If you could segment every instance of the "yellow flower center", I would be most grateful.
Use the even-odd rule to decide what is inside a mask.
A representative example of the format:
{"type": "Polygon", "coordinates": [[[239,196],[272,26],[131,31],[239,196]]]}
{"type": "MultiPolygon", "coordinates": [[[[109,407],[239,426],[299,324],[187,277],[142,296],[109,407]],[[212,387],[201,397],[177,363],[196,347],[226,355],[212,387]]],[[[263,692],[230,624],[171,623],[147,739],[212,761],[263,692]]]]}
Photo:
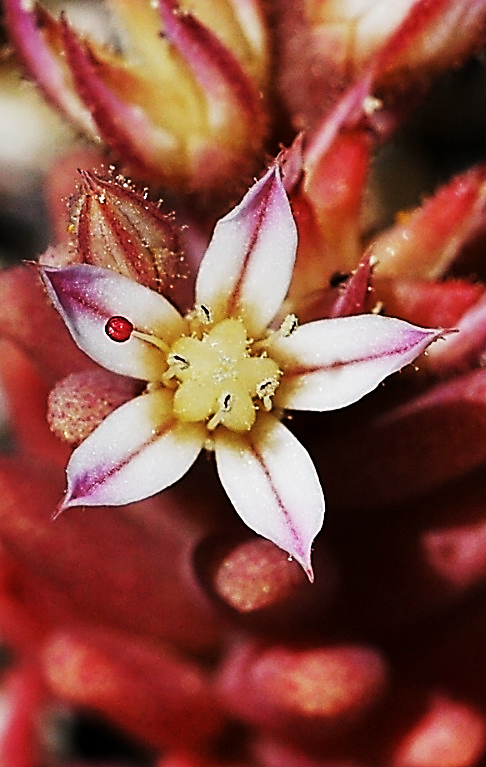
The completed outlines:
{"type": "Polygon", "coordinates": [[[163,386],[173,391],[173,413],[180,420],[193,423],[205,422],[210,432],[220,424],[233,431],[242,432],[251,429],[255,422],[258,410],[262,407],[269,412],[272,408],[274,395],[280,383],[282,372],[277,362],[268,356],[269,340],[277,335],[288,337],[297,329],[298,321],[293,313],[285,317],[278,331],[270,331],[267,336],[259,340],[249,338],[243,320],[236,318],[227,318],[213,324],[210,309],[201,305],[187,316],[188,335],[181,335],[170,347],[162,338],[134,329],[131,320],[121,316],[113,316],[106,322],[105,331],[114,342],[124,343],[133,336],[158,349],[162,354],[166,366],[159,379],[157,375],[151,381],[151,387],[163,386]]]}
{"type": "Polygon", "coordinates": [[[189,422],[207,421],[208,430],[212,430],[220,424],[233,431],[240,432],[251,429],[255,422],[257,409],[261,406],[270,411],[272,405],[272,398],[279,384],[281,372],[276,362],[252,346],[242,320],[231,318],[220,321],[209,328],[210,322],[208,313],[204,319],[192,319],[191,326],[196,328],[192,335],[179,337],[170,348],[167,356],[168,368],[163,377],[163,383],[170,386],[172,381],[177,381],[173,404],[175,414],[181,420],[189,422]]]}

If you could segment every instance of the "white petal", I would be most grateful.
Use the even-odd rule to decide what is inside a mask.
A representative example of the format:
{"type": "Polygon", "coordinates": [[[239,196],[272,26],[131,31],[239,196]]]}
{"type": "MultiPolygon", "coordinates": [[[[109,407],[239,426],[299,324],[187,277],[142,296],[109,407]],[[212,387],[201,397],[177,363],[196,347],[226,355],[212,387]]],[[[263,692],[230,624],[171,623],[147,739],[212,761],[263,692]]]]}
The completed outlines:
{"type": "Polygon", "coordinates": [[[155,346],[133,336],[127,341],[119,343],[110,339],[105,331],[106,322],[113,316],[122,316],[130,320],[137,330],[154,335],[169,344],[184,331],[185,323],[179,313],[163,296],[133,281],[110,270],[85,264],[61,268],[41,267],[40,272],[51,299],[62,317],[77,345],[87,354],[104,367],[117,373],[145,380],[156,380],[165,368],[165,355],[155,346]]]}
{"type": "Polygon", "coordinates": [[[139,397],[120,407],[106,418],[98,427],[73,453],[67,468],[68,490],[61,509],[72,506],[122,505],[149,497],[173,484],[186,473],[197,457],[203,445],[206,434],[205,429],[199,424],[181,424],[173,418],[171,405],[172,395],[168,390],[160,389],[139,397]]]}
{"type": "Polygon", "coordinates": [[[291,432],[272,416],[265,416],[248,434],[238,434],[222,429],[215,432],[215,447],[218,472],[223,486],[236,510],[245,523],[253,530],[286,551],[300,563],[312,582],[311,548],[314,538],[322,527],[324,516],[324,498],[317,473],[308,453],[291,432]]]}
{"type": "Polygon", "coordinates": [[[250,335],[257,336],[272,320],[279,310],[287,294],[293,270],[297,243],[296,228],[287,196],[283,187],[278,167],[274,166],[252,187],[239,205],[218,222],[207,251],[201,263],[196,285],[196,303],[210,307],[216,320],[239,315],[244,321],[250,335]]]}
{"type": "Polygon", "coordinates": [[[410,363],[422,353],[430,343],[441,335],[442,331],[421,328],[397,319],[372,315],[361,315],[313,322],[302,326],[288,337],[275,335],[268,348],[269,353],[280,365],[284,374],[274,401],[277,406],[291,409],[321,411],[338,409],[355,402],[374,389],[388,376],[410,363]]]}

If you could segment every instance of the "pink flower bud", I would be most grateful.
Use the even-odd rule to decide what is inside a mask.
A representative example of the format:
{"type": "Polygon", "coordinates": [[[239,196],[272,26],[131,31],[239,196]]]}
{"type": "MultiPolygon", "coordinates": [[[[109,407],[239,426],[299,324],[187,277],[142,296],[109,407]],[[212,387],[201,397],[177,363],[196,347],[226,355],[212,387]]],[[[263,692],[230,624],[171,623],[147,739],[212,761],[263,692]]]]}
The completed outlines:
{"type": "Polygon", "coordinates": [[[162,0],[158,3],[112,1],[113,28],[122,28],[123,53],[80,38],[64,16],[57,22],[41,6],[29,12],[19,0],[8,0],[5,11],[11,37],[27,72],[39,85],[49,100],[93,138],[101,137],[130,173],[188,192],[218,195],[227,183],[252,173],[268,129],[264,109],[268,62],[266,34],[259,2],[251,0],[235,12],[231,2],[202,4],[191,14],[173,0],[162,0]]]}
{"type": "Polygon", "coordinates": [[[147,194],[141,194],[122,178],[103,178],[83,169],[78,193],[71,199],[71,222],[68,228],[69,236],[68,250],[69,258],[62,263],[84,263],[109,268],[157,291],[167,293],[173,288],[175,280],[182,279],[183,267],[178,231],[171,217],[161,211],[160,207],[149,200],[147,194]]]}
{"type": "Polygon", "coordinates": [[[421,718],[411,729],[399,745],[391,761],[392,767],[471,767],[476,764],[479,757],[483,754],[486,740],[486,723],[484,717],[470,705],[463,703],[441,694],[437,694],[430,700],[428,709],[421,718]]]}
{"type": "Polygon", "coordinates": [[[249,723],[256,724],[273,733],[279,733],[289,742],[323,741],[332,732],[349,725],[366,714],[383,693],[387,680],[386,664],[380,653],[367,647],[347,645],[326,647],[314,647],[305,651],[282,646],[264,647],[246,645],[237,650],[227,659],[220,672],[220,687],[223,698],[232,711],[249,723]]]}
{"type": "Polygon", "coordinates": [[[188,748],[200,748],[220,730],[222,718],[204,675],[197,666],[161,646],[146,644],[136,639],[100,631],[75,632],[67,631],[50,637],[42,653],[42,663],[45,676],[52,690],[71,703],[89,707],[108,717],[116,724],[152,746],[162,748],[184,742],[188,748]]]}
{"type": "Polygon", "coordinates": [[[62,440],[74,446],[78,444],[88,436],[110,412],[132,397],[134,389],[133,381],[101,370],[73,373],[56,385],[49,395],[47,418],[51,430],[62,440]]]}

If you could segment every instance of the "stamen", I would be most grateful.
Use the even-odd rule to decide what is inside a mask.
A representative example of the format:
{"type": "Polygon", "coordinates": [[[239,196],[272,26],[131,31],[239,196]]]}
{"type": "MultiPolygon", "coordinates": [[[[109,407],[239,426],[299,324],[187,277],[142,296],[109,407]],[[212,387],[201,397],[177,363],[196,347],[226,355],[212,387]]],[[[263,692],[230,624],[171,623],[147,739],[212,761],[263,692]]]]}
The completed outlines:
{"type": "Polygon", "coordinates": [[[110,339],[118,343],[126,342],[131,337],[134,327],[132,323],[127,318],[120,316],[114,316],[108,320],[105,326],[105,331],[110,339]]]}
{"type": "Polygon", "coordinates": [[[256,388],[256,394],[262,401],[265,410],[269,412],[272,408],[272,399],[280,382],[277,377],[273,377],[264,380],[259,383],[256,388]]]}
{"type": "Polygon", "coordinates": [[[213,322],[212,312],[208,306],[202,304],[198,304],[192,309],[187,316],[187,318],[192,325],[193,325],[194,331],[200,330],[200,326],[207,326],[212,324],[213,322]]]}
{"type": "Polygon", "coordinates": [[[180,354],[172,352],[168,354],[167,359],[168,367],[162,377],[162,383],[168,384],[172,379],[177,377],[183,371],[188,369],[190,365],[188,360],[180,354]]]}
{"type": "Polygon", "coordinates": [[[223,396],[222,401],[222,409],[224,412],[228,412],[231,408],[233,397],[230,393],[228,393],[223,396]]]}
{"type": "Polygon", "coordinates": [[[169,348],[168,344],[158,337],[151,334],[147,334],[140,331],[134,330],[133,332],[133,336],[154,346],[159,349],[165,353],[169,352],[169,348]]]}
{"type": "Polygon", "coordinates": [[[153,345],[165,352],[169,349],[168,345],[161,339],[153,335],[147,334],[134,329],[133,322],[122,316],[114,316],[109,319],[105,326],[105,331],[111,340],[119,343],[128,341],[132,335],[137,338],[153,345]]]}
{"type": "Polygon", "coordinates": [[[226,392],[219,399],[219,403],[220,407],[208,422],[207,425],[208,430],[213,431],[222,421],[225,413],[227,413],[231,410],[233,403],[233,394],[226,392]]]}
{"type": "Polygon", "coordinates": [[[298,328],[298,317],[294,314],[290,314],[285,317],[277,331],[271,331],[267,336],[267,337],[257,342],[252,345],[252,350],[254,353],[259,352],[266,354],[268,348],[273,340],[279,337],[283,337],[286,338],[292,335],[298,328]]]}
{"type": "Polygon", "coordinates": [[[188,369],[189,363],[182,355],[176,354],[171,354],[168,358],[169,365],[176,367],[180,370],[188,369]]]}
{"type": "Polygon", "coordinates": [[[187,370],[189,366],[188,360],[180,354],[172,353],[167,356],[167,363],[169,367],[165,376],[172,378],[183,370],[187,370]]]}
{"type": "Polygon", "coordinates": [[[198,308],[198,318],[202,323],[206,324],[210,324],[212,321],[212,317],[210,309],[206,305],[201,304],[198,308]]]}
{"type": "Polygon", "coordinates": [[[288,337],[294,333],[298,326],[298,317],[294,314],[288,314],[284,319],[279,330],[284,337],[288,337]]]}

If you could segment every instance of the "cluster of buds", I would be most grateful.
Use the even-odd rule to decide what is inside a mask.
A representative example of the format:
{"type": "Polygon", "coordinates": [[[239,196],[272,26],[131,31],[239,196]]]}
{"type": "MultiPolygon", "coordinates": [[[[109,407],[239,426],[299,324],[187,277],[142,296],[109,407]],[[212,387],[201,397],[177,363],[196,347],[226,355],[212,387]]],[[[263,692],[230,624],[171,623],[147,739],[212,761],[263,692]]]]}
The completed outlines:
{"type": "Polygon", "coordinates": [[[30,12],[20,0],[5,2],[6,21],[25,69],[44,92],[47,98],[81,130],[93,139],[107,144],[125,169],[148,181],[188,192],[217,195],[230,178],[246,179],[256,168],[268,127],[266,115],[269,52],[262,11],[258,2],[230,3],[200,2],[191,14],[174,0],[156,2],[113,0],[109,3],[116,46],[81,39],[64,14],[57,21],[39,4],[30,12]]]}
{"type": "Polygon", "coordinates": [[[37,4],[31,11],[19,0],[4,0],[7,23],[20,60],[53,104],[104,140],[117,169],[82,167],[67,209],[56,208],[59,241],[33,263],[0,272],[0,378],[9,410],[9,427],[0,461],[0,632],[11,655],[1,688],[0,763],[13,767],[86,767],[97,762],[71,744],[58,720],[76,722],[89,711],[106,738],[114,729],[123,744],[103,756],[110,767],[481,767],[486,756],[486,681],[484,655],[486,396],[486,293],[480,244],[486,231],[486,165],[461,172],[385,228],[369,222],[367,187],[372,156],[441,71],[460,64],[484,43],[485,1],[405,0],[399,3],[269,2],[234,0],[189,3],[110,0],[109,9],[125,26],[115,48],[82,39],[64,15],[57,21],[37,4]],[[123,169],[165,188],[189,227],[179,230],[176,216],[120,174],[123,169]],[[266,153],[275,137],[291,145],[270,163],[266,153]],[[259,177],[235,206],[236,190],[253,170],[259,177]]]}

